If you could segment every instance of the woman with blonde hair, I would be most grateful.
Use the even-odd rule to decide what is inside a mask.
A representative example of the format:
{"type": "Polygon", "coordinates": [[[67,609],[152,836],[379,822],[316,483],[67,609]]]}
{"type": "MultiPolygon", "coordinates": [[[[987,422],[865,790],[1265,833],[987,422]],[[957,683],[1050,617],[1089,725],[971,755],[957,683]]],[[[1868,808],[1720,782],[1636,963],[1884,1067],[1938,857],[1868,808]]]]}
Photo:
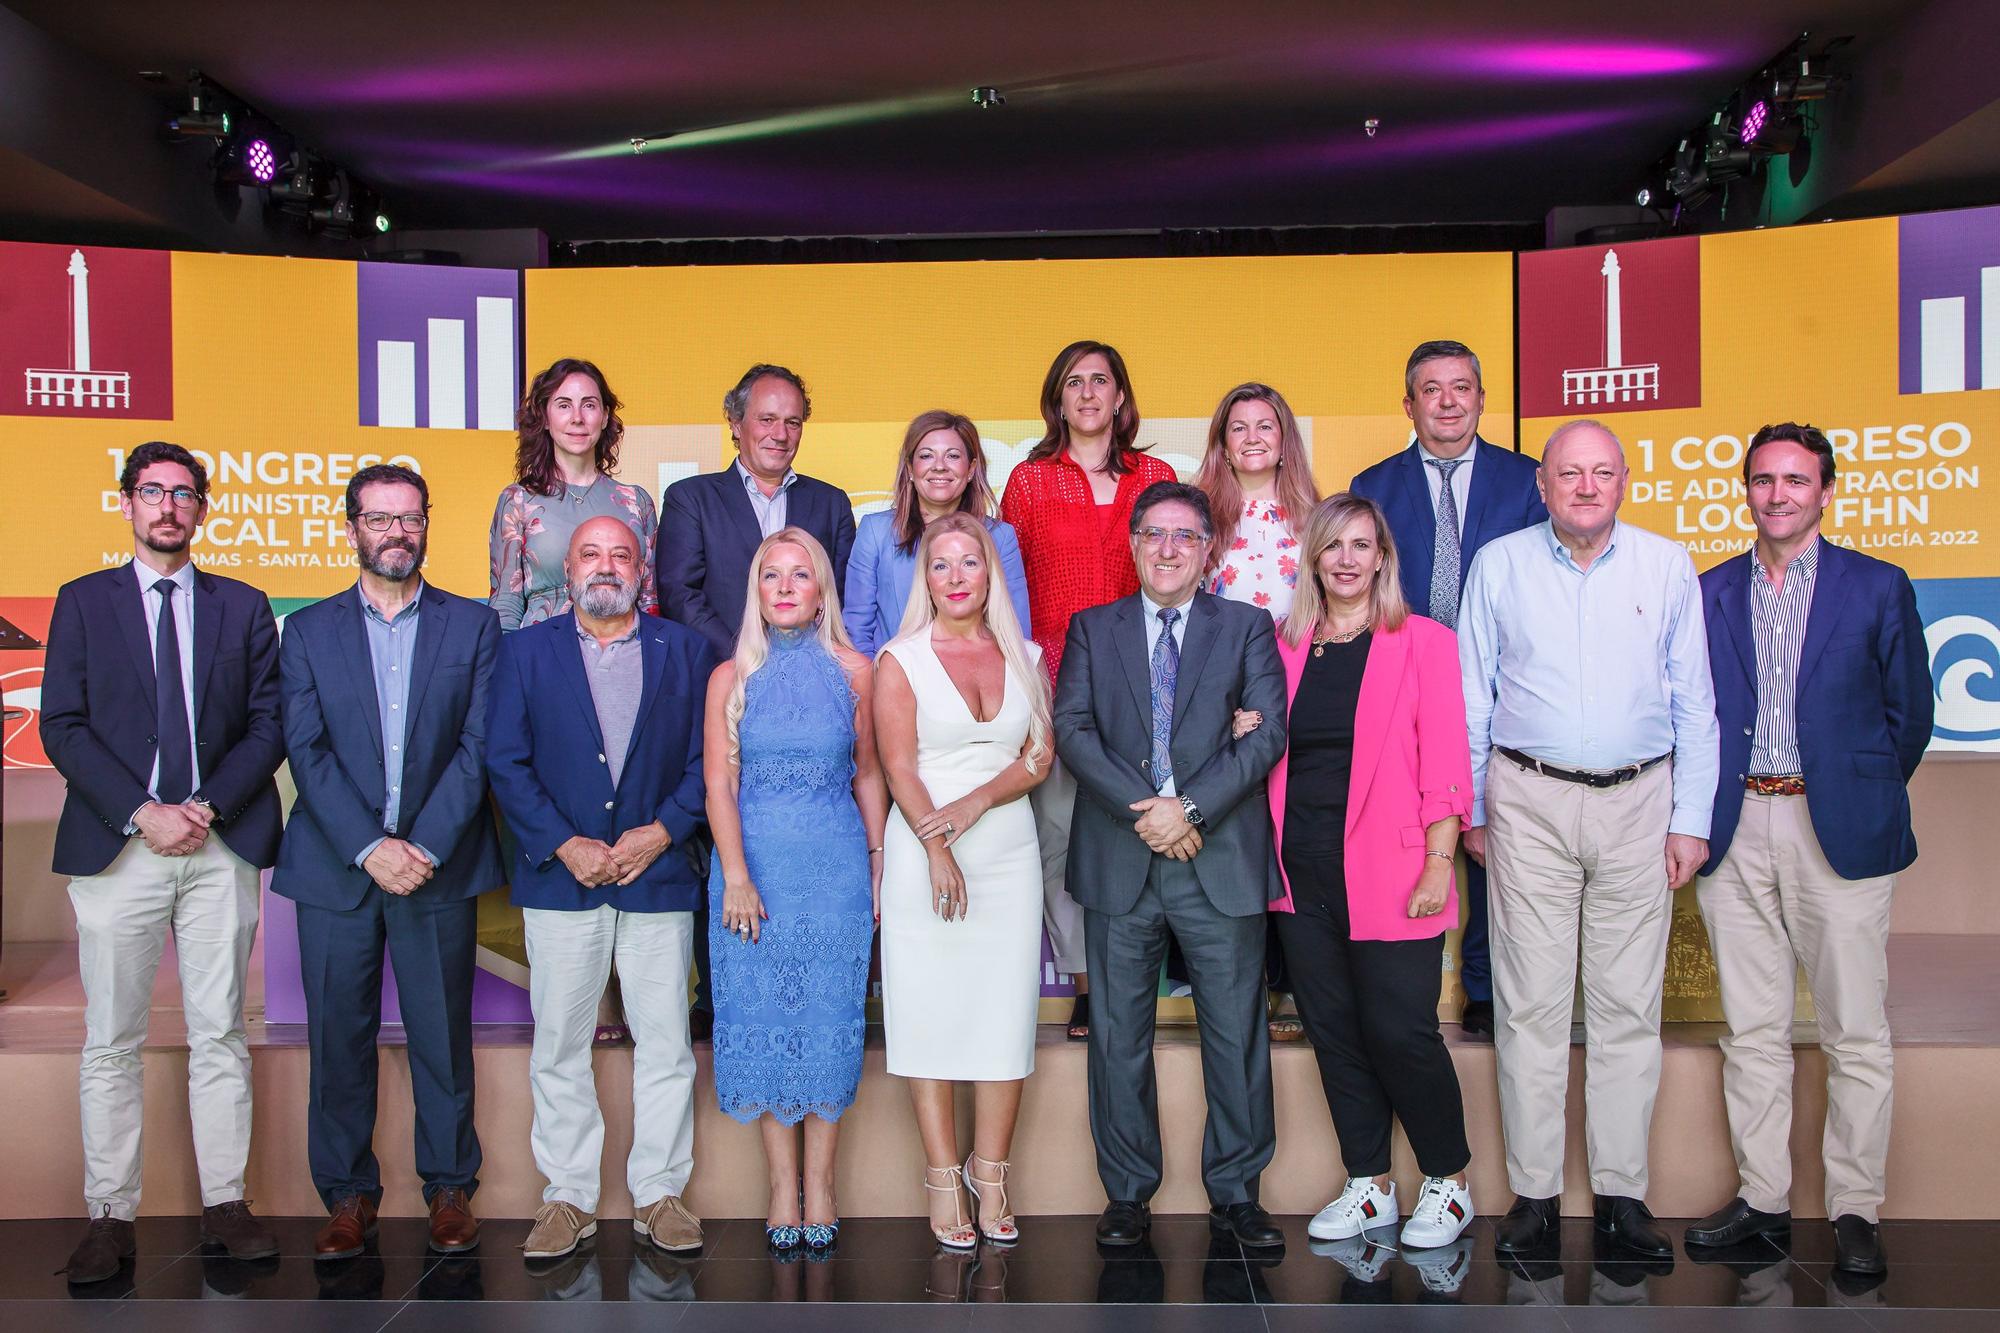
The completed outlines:
{"type": "Polygon", "coordinates": [[[1300,578],[1291,613],[1277,636],[1289,687],[1288,748],[1267,782],[1284,895],[1271,904],[1348,1175],[1344,1190],[1308,1224],[1315,1240],[1347,1240],[1402,1217],[1389,1163],[1393,1122],[1399,1118],[1426,1179],[1400,1241],[1408,1248],[1444,1246],[1456,1240],[1474,1214],[1465,1172],[1469,1159],[1459,1083],[1437,1025],[1443,934],[1458,919],[1452,860],[1461,822],[1470,811],[1471,771],[1455,634],[1439,623],[1411,613],[1402,592],[1394,543],[1381,510],[1369,499],[1342,492],[1318,504],[1302,525],[1300,578]]]}
{"type": "Polygon", "coordinates": [[[873,670],[844,634],[831,562],[822,546],[802,529],[787,526],[762,541],[750,565],[745,610],[734,658],[715,669],[708,688],[704,737],[707,815],[715,846],[709,880],[715,1083],[720,1109],[741,1122],[759,1124],[769,1172],[767,1237],[774,1250],[829,1249],[838,1236],[833,1174],[840,1116],[854,1100],[861,1074],[865,1001],[888,802],[873,739],[873,670]]]}
{"type": "Polygon", "coordinates": [[[895,807],[888,824],[882,898],[884,1020],[889,1073],[907,1078],[924,1148],[933,1233],[947,1249],[971,1249],[982,1233],[992,1243],[1012,1244],[1019,1236],[1006,1191],[1009,1152],[1025,1078],[1032,1070],[1040,984],[1041,864],[1029,794],[1047,777],[1054,754],[1049,691],[1038,648],[1026,640],[1009,597],[999,594],[997,548],[985,524],[966,514],[931,522],[916,546],[923,595],[911,597],[899,635],[885,647],[878,664],[877,724],[884,768],[895,807]],[[972,1153],[961,1159],[955,1125],[955,1085],[974,1083],[972,1153]],[[977,1216],[968,1217],[960,1186],[973,1193],[977,1216]]]}
{"type": "Polygon", "coordinates": [[[1018,622],[1025,628],[1029,622],[1028,593],[1020,550],[1013,527],[998,517],[999,504],[987,479],[987,461],[976,425],[965,415],[934,409],[913,418],[905,432],[892,489],[893,507],[861,517],[849,561],[843,593],[843,617],[856,649],[871,658],[899,631],[912,598],[917,545],[927,526],[948,515],[966,515],[981,521],[991,536],[1018,622]]]}

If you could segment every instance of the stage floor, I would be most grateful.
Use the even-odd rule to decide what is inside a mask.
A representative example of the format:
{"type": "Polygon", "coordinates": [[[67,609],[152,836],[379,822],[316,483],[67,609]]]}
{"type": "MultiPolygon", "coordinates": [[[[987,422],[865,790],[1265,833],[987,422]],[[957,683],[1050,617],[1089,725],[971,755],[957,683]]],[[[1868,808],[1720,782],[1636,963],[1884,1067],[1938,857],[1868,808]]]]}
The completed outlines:
{"type": "Polygon", "coordinates": [[[607,1225],[589,1248],[566,1260],[530,1268],[514,1251],[528,1228],[524,1221],[487,1222],[478,1253],[448,1258],[427,1254],[421,1222],[385,1218],[378,1244],[358,1259],[323,1265],[308,1257],[317,1218],[276,1219],[283,1255],[249,1265],[197,1253],[192,1218],[143,1218],[138,1225],[139,1255],[117,1279],[73,1290],[57,1272],[81,1231],[79,1220],[0,1222],[0,1321],[22,1333],[119,1327],[137,1330],[353,1330],[508,1329],[841,1330],[960,1329],[1057,1333],[1088,1329],[1185,1328],[1224,1333],[1342,1327],[1488,1330],[1825,1330],[1830,1333],[1968,1333],[2000,1327],[2000,1222],[1885,1222],[1891,1269],[1885,1280],[1857,1280],[1833,1272],[1827,1224],[1799,1223],[1789,1251],[1760,1240],[1718,1262],[1648,1265],[1596,1259],[1588,1222],[1565,1222],[1560,1255],[1539,1263],[1496,1260],[1489,1219],[1482,1218],[1455,1246],[1426,1254],[1358,1241],[1333,1246],[1306,1240],[1303,1217],[1284,1218],[1289,1240],[1281,1255],[1248,1257],[1234,1242],[1212,1238],[1203,1217],[1159,1217],[1148,1246],[1100,1252],[1087,1217],[1024,1218],[1020,1245],[966,1256],[942,1255],[918,1221],[857,1219],[845,1225],[835,1254],[819,1262],[768,1258],[758,1223],[738,1220],[710,1224],[708,1249],[691,1260],[638,1251],[629,1227],[607,1225]]]}

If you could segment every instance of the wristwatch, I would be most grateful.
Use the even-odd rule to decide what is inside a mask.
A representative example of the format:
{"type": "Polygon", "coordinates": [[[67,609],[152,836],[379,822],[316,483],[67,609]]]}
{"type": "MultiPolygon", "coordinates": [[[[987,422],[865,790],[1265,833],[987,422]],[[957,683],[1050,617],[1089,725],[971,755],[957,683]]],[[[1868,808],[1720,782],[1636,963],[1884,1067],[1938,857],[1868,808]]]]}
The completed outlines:
{"type": "Polygon", "coordinates": [[[1183,794],[1178,797],[1186,820],[1192,827],[1201,827],[1204,823],[1203,816],[1191,797],[1183,794]]]}

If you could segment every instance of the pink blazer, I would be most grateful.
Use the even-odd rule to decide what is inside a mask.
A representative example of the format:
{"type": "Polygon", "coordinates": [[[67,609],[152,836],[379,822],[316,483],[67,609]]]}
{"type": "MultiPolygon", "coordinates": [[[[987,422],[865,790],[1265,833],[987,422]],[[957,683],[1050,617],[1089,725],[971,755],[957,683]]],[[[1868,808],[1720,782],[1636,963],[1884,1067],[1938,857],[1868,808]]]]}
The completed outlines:
{"type": "MultiPolygon", "coordinates": [[[[1359,695],[1344,836],[1345,868],[1352,939],[1403,940],[1436,936],[1459,920],[1455,882],[1440,915],[1412,919],[1406,906],[1425,863],[1425,829],[1445,816],[1469,816],[1472,779],[1458,652],[1454,632],[1429,618],[1411,615],[1398,631],[1373,635],[1359,695]]],[[[1294,911],[1282,858],[1289,752],[1270,773],[1268,789],[1285,894],[1269,904],[1270,911],[1294,911]]],[[[1310,633],[1293,649],[1281,633],[1277,645],[1286,670],[1288,702],[1295,699],[1311,645],[1310,633]]]]}

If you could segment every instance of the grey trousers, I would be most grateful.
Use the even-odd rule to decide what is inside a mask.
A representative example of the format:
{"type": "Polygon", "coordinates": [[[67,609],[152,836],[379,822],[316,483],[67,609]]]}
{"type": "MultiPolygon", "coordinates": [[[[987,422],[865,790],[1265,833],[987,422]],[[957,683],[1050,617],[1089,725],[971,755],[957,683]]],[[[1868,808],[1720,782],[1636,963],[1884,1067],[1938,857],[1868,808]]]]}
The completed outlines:
{"type": "Polygon", "coordinates": [[[1110,1200],[1148,1201],[1162,1182],[1162,1165],[1153,1048],[1158,980],[1171,928],[1186,958],[1198,1021],[1207,1112],[1202,1157],[1203,1177],[1212,1205],[1256,1201],[1259,1176],[1274,1152],[1274,1113],[1264,990],[1265,916],[1227,917],[1211,904],[1190,865],[1155,854],[1146,885],[1131,911],[1116,916],[1086,909],[1085,930],[1092,999],[1088,1070],[1090,1118],[1101,1181],[1110,1200]]]}

